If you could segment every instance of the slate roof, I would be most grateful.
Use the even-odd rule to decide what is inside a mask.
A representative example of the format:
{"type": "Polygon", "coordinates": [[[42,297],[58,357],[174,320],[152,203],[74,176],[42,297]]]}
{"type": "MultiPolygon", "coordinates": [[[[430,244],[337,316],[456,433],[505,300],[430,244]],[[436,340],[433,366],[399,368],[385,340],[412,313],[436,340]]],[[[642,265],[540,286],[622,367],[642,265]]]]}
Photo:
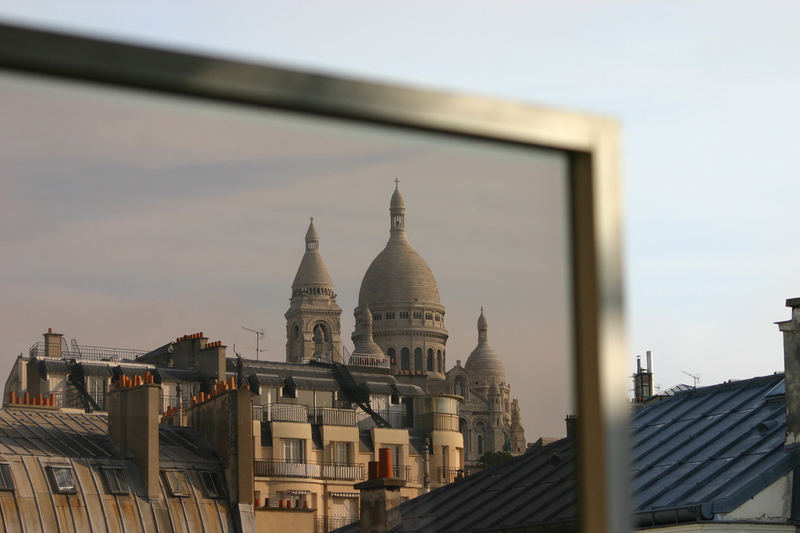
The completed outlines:
{"type": "Polygon", "coordinates": [[[108,436],[107,415],[97,413],[87,414],[40,408],[14,407],[0,409],[0,464],[7,465],[13,482],[13,490],[0,491],[0,530],[47,531],[58,529],[63,532],[96,531],[204,531],[224,533],[235,530],[233,518],[225,501],[207,497],[199,472],[211,471],[222,477],[222,466],[207,441],[194,429],[159,425],[159,467],[183,471],[191,496],[181,499],[170,495],[160,477],[161,495],[155,499],[148,498],[141,483],[140,473],[132,456],[115,447],[108,436]],[[59,494],[52,487],[47,475],[48,469],[54,466],[68,468],[72,474],[75,486],[74,494],[59,494]],[[104,470],[110,467],[120,468],[131,489],[123,493],[112,493],[106,485],[104,470]]]}
{"type": "MultiPolygon", "coordinates": [[[[638,528],[660,524],[713,519],[715,514],[730,512],[800,465],[800,448],[785,446],[785,405],[783,373],[684,391],[652,401],[633,413],[631,423],[634,505],[638,528]]],[[[576,528],[577,505],[575,476],[576,452],[573,439],[561,439],[489,470],[470,476],[402,504],[403,523],[393,532],[465,532],[494,531],[526,527],[525,531],[570,531],[576,528]]],[[[356,523],[337,530],[342,533],[359,531],[356,523]]]]}

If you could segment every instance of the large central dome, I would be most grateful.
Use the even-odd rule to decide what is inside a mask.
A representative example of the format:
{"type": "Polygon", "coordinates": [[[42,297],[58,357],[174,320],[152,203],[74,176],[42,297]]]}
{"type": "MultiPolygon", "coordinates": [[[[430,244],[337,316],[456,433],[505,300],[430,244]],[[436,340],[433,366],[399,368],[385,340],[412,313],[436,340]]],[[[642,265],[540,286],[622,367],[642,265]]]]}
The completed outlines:
{"type": "Polygon", "coordinates": [[[359,295],[359,306],[385,306],[391,304],[412,303],[441,305],[437,284],[431,270],[425,261],[410,245],[405,234],[405,214],[404,201],[397,187],[392,196],[390,206],[390,237],[386,246],[371,263],[363,278],[359,295]]]}

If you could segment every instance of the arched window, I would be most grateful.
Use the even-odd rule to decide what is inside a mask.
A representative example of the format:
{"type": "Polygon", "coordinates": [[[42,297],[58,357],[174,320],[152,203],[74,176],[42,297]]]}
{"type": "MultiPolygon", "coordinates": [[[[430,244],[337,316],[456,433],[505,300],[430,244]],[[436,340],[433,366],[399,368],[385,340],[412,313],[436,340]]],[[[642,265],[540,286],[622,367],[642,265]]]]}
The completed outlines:
{"type": "Polygon", "coordinates": [[[475,427],[475,431],[477,442],[476,450],[479,457],[483,455],[484,451],[484,426],[482,422],[478,422],[475,427]]]}
{"type": "Polygon", "coordinates": [[[403,347],[401,350],[401,370],[410,370],[410,353],[408,347],[403,347]]]}
{"type": "Polygon", "coordinates": [[[391,364],[396,364],[396,353],[394,348],[389,348],[387,352],[391,364]]]}
{"type": "Polygon", "coordinates": [[[293,332],[293,337],[295,340],[299,339],[300,334],[300,330],[298,325],[294,325],[293,332]]]}
{"type": "Polygon", "coordinates": [[[414,349],[414,362],[415,370],[423,370],[424,368],[422,349],[418,347],[414,349]]]}
{"type": "Polygon", "coordinates": [[[444,359],[441,350],[437,350],[437,357],[438,367],[440,372],[444,372],[444,359]]]}
{"type": "Polygon", "coordinates": [[[430,371],[434,371],[434,360],[433,351],[430,347],[427,351],[427,370],[430,371]]]}

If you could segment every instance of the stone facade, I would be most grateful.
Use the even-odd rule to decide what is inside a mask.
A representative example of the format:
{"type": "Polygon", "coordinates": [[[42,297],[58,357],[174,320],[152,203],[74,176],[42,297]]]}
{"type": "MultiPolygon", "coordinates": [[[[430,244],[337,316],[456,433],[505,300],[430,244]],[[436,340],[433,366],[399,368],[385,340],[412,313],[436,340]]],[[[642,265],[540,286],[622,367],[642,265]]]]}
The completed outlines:
{"type": "Polygon", "coordinates": [[[319,237],[313,223],[312,217],[305,238],[305,251],[293,283],[289,309],[285,314],[287,330],[286,362],[303,362],[313,359],[342,362],[341,326],[340,321],[342,310],[337,304],[333,284],[319,250],[319,237]]]}
{"type": "Polygon", "coordinates": [[[526,442],[520,418],[520,411],[518,401],[510,398],[511,389],[506,380],[505,370],[499,357],[488,344],[488,322],[481,307],[481,313],[478,320],[478,343],[468,358],[463,368],[459,359],[455,367],[447,372],[446,381],[450,390],[465,399],[460,410],[459,426],[464,438],[465,456],[465,465],[474,466],[483,453],[507,451],[513,455],[520,455],[526,451],[526,442]]]}
{"type": "MultiPolygon", "coordinates": [[[[526,443],[517,400],[513,399],[501,360],[488,344],[488,324],[482,309],[478,322],[478,343],[462,368],[460,361],[451,370],[446,371],[446,343],[449,335],[444,322],[445,311],[433,273],[423,258],[413,249],[406,235],[406,213],[404,200],[396,184],[390,203],[389,241],[367,269],[360,288],[358,305],[354,311],[356,326],[351,338],[356,348],[348,363],[362,365],[368,360],[376,366],[386,367],[400,382],[413,383],[432,393],[454,394],[465,398],[459,409],[459,425],[464,441],[465,464],[473,467],[483,453],[505,451],[516,455],[526,452],[526,443]]],[[[312,223],[306,238],[307,248],[292,288],[292,305],[287,315],[287,362],[303,362],[314,349],[312,335],[315,324],[328,318],[335,316],[337,327],[340,308],[327,296],[333,292],[333,285],[318,250],[318,239],[312,223]],[[302,340],[293,342],[293,335],[300,334],[302,340]]],[[[341,341],[333,353],[341,353],[341,341]]],[[[339,340],[337,328],[333,338],[339,340]]]]}

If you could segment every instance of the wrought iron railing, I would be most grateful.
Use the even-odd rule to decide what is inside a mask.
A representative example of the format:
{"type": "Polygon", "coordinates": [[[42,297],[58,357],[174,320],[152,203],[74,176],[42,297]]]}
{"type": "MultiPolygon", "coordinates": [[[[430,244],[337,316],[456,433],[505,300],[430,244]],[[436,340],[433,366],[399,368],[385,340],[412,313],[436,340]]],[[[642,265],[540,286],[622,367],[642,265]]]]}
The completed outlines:
{"type": "Polygon", "coordinates": [[[315,519],[315,533],[326,533],[345,526],[359,520],[359,516],[329,516],[325,517],[319,517],[315,519]]]}
{"type": "Polygon", "coordinates": [[[438,467],[438,479],[439,483],[446,484],[451,483],[457,479],[464,477],[465,473],[462,469],[454,468],[438,467]]]}
{"type": "MultiPolygon", "coordinates": [[[[174,395],[164,395],[163,392],[160,396],[159,413],[164,413],[169,407],[177,408],[180,404],[178,396],[174,395]]],[[[182,401],[183,407],[185,410],[190,408],[190,399],[187,395],[183,395],[182,401]]]]}
{"type": "Polygon", "coordinates": [[[392,473],[395,478],[408,482],[412,482],[411,474],[411,470],[410,466],[406,465],[392,465],[392,473]]]}
{"type": "MultiPolygon", "coordinates": [[[[67,349],[62,345],[60,349],[62,359],[78,359],[91,360],[110,361],[133,360],[147,352],[143,350],[125,349],[106,347],[80,345],[74,344],[71,349],[67,349]]],[[[28,354],[32,357],[42,357],[46,356],[45,345],[43,341],[38,341],[31,346],[28,354]]]]}
{"type": "Polygon", "coordinates": [[[342,463],[325,463],[295,462],[280,460],[254,460],[254,475],[265,477],[291,477],[357,481],[364,479],[364,469],[363,464],[355,463],[350,464],[342,463]]]}
{"type": "MultiPolygon", "coordinates": [[[[56,406],[66,408],[77,408],[82,409],[85,407],[81,398],[81,394],[76,390],[74,389],[66,392],[61,391],[53,392],[56,406]]],[[[106,411],[106,394],[102,391],[93,391],[88,393],[98,405],[101,411],[106,411]]]]}
{"type": "Polygon", "coordinates": [[[390,369],[390,359],[385,356],[380,357],[376,356],[363,355],[359,354],[355,354],[349,356],[348,365],[353,366],[359,366],[373,368],[381,368],[390,369]]]}
{"type": "Polygon", "coordinates": [[[357,421],[355,409],[342,409],[326,407],[311,407],[303,405],[275,403],[264,405],[253,405],[253,419],[265,422],[279,421],[284,422],[295,422],[343,426],[355,426],[357,421]]]}

